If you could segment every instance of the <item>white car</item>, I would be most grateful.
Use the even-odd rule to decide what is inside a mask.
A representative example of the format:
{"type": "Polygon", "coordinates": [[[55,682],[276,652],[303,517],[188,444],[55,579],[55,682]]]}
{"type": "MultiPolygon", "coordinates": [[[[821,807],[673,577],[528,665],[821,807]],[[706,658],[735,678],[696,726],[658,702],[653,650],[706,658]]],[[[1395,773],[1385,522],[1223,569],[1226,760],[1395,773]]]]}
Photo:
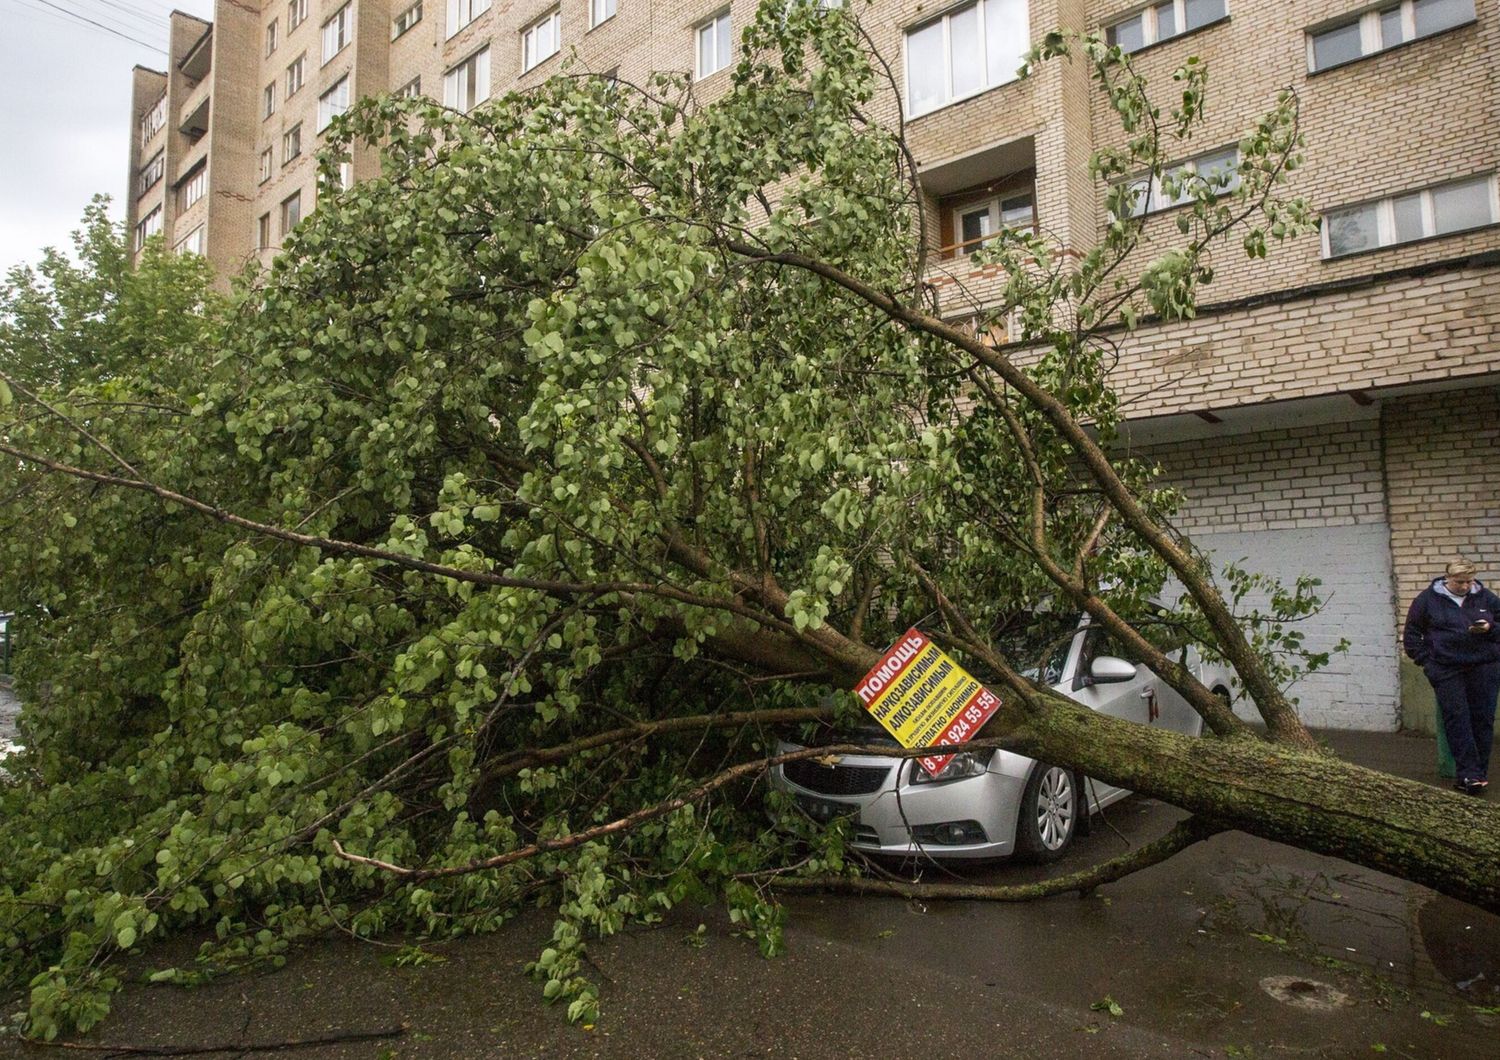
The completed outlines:
{"type": "MultiPolygon", "coordinates": [[[[807,758],[773,768],[771,785],[794,795],[802,811],[823,824],[844,815],[854,816],[851,845],[862,852],[887,856],[977,859],[1019,854],[1031,860],[1050,861],[1062,856],[1085,821],[1084,805],[1090,813],[1126,797],[1130,791],[1094,781],[1066,769],[1002,750],[958,753],[936,779],[924,772],[915,760],[871,755],[844,755],[832,766],[807,758]]],[[[1068,616],[1038,614],[999,641],[1013,660],[1041,659],[1040,665],[1026,672],[1058,692],[1099,713],[1196,736],[1203,722],[1187,701],[1146,666],[1128,661],[1101,628],[1068,616]]],[[[1228,666],[1203,662],[1194,646],[1185,645],[1171,649],[1203,684],[1229,702],[1233,685],[1228,666]]],[[[873,722],[854,736],[829,734],[828,742],[896,743],[873,722]]],[[[782,740],[777,753],[791,752],[803,745],[782,740]]]]}

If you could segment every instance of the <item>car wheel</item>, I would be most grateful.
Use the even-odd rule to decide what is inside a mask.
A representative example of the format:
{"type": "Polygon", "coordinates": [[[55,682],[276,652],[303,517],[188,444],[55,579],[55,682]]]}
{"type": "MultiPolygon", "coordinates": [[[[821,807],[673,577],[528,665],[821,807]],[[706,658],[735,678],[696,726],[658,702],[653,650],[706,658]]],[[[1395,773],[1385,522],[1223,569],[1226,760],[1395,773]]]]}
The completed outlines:
{"type": "Polygon", "coordinates": [[[1083,793],[1075,774],[1064,768],[1040,763],[1032,772],[1023,793],[1016,831],[1016,852],[1028,861],[1049,862],[1060,858],[1071,845],[1077,831],[1083,808],[1083,793]]]}

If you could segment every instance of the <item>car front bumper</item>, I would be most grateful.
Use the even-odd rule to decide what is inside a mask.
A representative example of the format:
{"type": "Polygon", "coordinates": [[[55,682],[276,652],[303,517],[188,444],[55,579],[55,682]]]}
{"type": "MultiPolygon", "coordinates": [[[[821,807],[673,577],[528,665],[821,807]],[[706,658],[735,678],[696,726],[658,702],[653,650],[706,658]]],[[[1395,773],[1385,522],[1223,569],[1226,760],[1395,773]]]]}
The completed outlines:
{"type": "MultiPolygon", "coordinates": [[[[911,760],[855,755],[843,756],[830,768],[791,767],[798,779],[788,776],[787,765],[773,768],[771,778],[772,785],[795,796],[801,809],[821,824],[846,813],[856,815],[850,845],[863,853],[900,857],[930,857],[946,859],[979,859],[1005,856],[1013,853],[1020,802],[1034,760],[1002,751],[995,754],[984,773],[960,779],[913,784],[908,779],[914,766],[911,760]],[[849,782],[840,770],[854,770],[867,779],[884,770],[876,790],[861,791],[867,784],[849,782]],[[976,824],[983,837],[954,842],[943,839],[959,825],[972,836],[976,824]]],[[[779,753],[797,750],[796,745],[782,744],[779,753]]]]}

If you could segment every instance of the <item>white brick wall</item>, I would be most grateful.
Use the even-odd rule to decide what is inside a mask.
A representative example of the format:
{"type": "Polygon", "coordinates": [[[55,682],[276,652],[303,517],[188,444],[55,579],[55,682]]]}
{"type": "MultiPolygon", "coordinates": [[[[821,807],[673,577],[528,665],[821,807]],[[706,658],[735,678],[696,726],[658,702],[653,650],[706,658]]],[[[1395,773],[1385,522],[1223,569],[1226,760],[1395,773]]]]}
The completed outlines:
{"type": "MultiPolygon", "coordinates": [[[[1290,585],[1303,573],[1322,578],[1323,608],[1301,624],[1308,650],[1329,651],[1343,637],[1351,648],[1289,691],[1299,699],[1299,712],[1308,725],[1391,732],[1399,723],[1396,633],[1390,544],[1381,468],[1380,423],[1374,418],[1352,423],[1304,427],[1180,443],[1149,451],[1166,469],[1166,478],[1186,494],[1176,523],[1218,561],[1232,562],[1290,585]]],[[[1252,704],[1237,707],[1244,718],[1255,717],[1252,704]]],[[[1246,606],[1266,603],[1252,598],[1246,606]]]]}

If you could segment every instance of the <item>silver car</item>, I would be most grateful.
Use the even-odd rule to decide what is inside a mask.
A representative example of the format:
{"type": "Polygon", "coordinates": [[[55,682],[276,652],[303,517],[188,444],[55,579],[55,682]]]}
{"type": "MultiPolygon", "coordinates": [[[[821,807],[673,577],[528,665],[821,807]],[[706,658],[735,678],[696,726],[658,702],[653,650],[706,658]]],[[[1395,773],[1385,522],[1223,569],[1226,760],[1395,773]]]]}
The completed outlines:
{"type": "MultiPolygon", "coordinates": [[[[1061,858],[1085,820],[1084,805],[1090,813],[1124,798],[1129,792],[1018,754],[1000,751],[957,753],[940,775],[933,779],[913,760],[870,755],[844,755],[832,766],[808,759],[787,763],[772,770],[772,785],[795,796],[800,809],[823,824],[843,815],[854,816],[851,845],[866,854],[964,859],[992,858],[1017,854],[1039,862],[1061,858]]],[[[1045,661],[1027,674],[1077,702],[1101,713],[1197,736],[1203,720],[1181,696],[1146,666],[1128,661],[1103,630],[1068,616],[1034,615],[1006,645],[1014,659],[1039,658],[1045,661]]],[[[1224,665],[1205,663],[1191,645],[1172,648],[1206,686],[1227,700],[1231,698],[1231,671],[1224,665]]],[[[874,722],[855,736],[829,736],[829,742],[895,743],[874,722]]],[[[782,740],[778,753],[796,750],[801,744],[782,740]]]]}

